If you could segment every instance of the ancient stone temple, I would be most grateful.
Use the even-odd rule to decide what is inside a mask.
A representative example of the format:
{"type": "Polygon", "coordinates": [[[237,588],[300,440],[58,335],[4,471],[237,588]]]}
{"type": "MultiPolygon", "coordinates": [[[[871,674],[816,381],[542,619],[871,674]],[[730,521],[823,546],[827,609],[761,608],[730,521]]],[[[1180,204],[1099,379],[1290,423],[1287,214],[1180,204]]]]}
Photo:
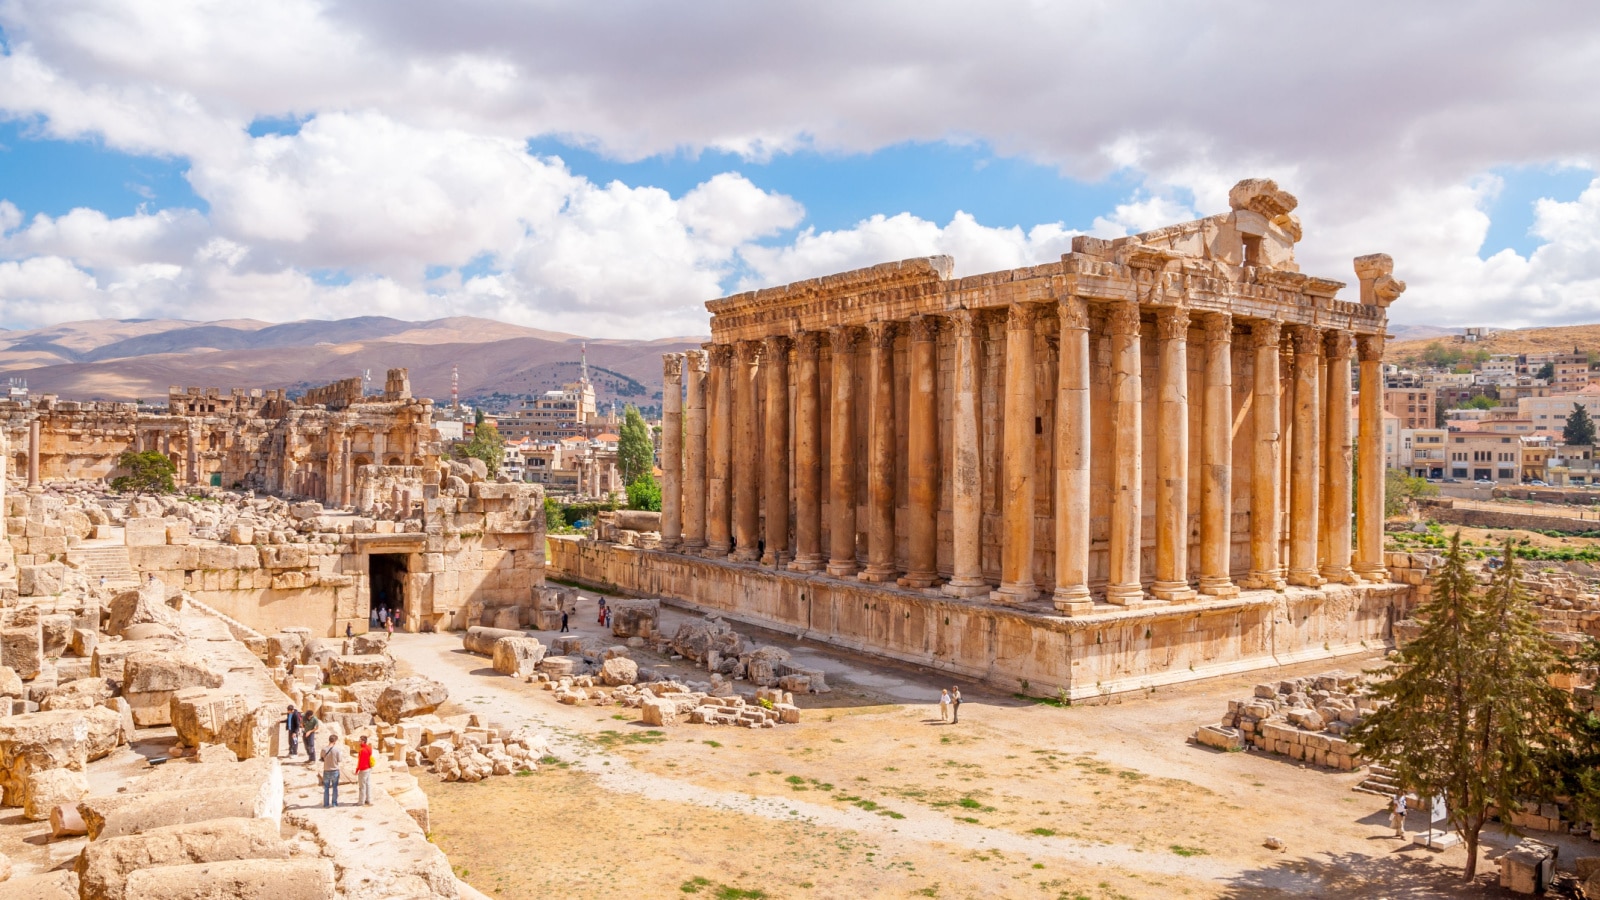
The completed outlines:
{"type": "MultiPolygon", "coordinates": [[[[1080,236],[1058,262],[955,280],[947,256],[904,261],[710,301],[713,341],[701,352],[667,356],[664,434],[664,479],[661,547],[613,582],[666,592],[677,587],[668,558],[713,560],[735,577],[734,599],[719,603],[704,586],[729,578],[696,568],[689,599],[851,643],[953,668],[994,671],[1010,649],[962,660],[970,635],[927,633],[897,647],[914,620],[981,613],[1036,646],[1040,631],[1072,634],[1135,618],[1151,643],[1136,652],[1246,668],[1251,654],[1279,655],[1290,649],[1260,616],[1194,626],[1164,647],[1152,622],[1175,623],[1277,603],[1337,601],[1325,624],[1342,632],[1324,646],[1382,639],[1382,547],[1381,354],[1388,306],[1403,290],[1384,254],[1357,258],[1358,301],[1335,299],[1344,283],[1300,272],[1293,253],[1300,234],[1295,198],[1265,179],[1236,185],[1224,214],[1112,241],[1080,236]],[[820,597],[870,610],[898,603],[901,622],[856,624],[817,612],[820,597]],[[1360,363],[1360,427],[1352,428],[1350,403],[1355,359],[1360,363]]],[[[1076,692],[1063,670],[1086,661],[1068,650],[1066,659],[1010,667],[1076,692]]],[[[1095,677],[1101,683],[1158,663],[1117,663],[1095,677]]]]}

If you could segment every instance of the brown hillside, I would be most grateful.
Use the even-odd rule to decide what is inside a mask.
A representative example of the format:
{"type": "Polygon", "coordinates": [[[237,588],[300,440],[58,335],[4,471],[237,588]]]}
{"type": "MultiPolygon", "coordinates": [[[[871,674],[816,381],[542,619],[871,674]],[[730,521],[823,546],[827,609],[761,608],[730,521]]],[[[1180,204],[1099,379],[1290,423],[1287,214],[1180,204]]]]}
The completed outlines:
{"type": "Polygon", "coordinates": [[[1489,339],[1470,344],[1462,343],[1448,337],[1395,341],[1386,347],[1386,358],[1395,360],[1420,353],[1429,345],[1436,342],[1448,347],[1487,351],[1492,354],[1522,354],[1570,350],[1575,346],[1584,351],[1600,352],[1600,324],[1530,328],[1501,331],[1489,339]]]}

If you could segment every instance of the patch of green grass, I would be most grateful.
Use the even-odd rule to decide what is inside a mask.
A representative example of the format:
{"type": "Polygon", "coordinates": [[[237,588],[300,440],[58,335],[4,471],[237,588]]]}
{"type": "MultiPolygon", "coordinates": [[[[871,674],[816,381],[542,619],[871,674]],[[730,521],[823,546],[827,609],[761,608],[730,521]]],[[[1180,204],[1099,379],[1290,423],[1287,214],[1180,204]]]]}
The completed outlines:
{"type": "Polygon", "coordinates": [[[786,778],[785,781],[793,785],[803,785],[807,779],[797,775],[791,775],[786,778]]]}
{"type": "Polygon", "coordinates": [[[1045,865],[1042,863],[1035,863],[1031,865],[1033,869],[1041,870],[1045,868],[1045,865]]]}
{"type": "Polygon", "coordinates": [[[931,897],[937,897],[939,893],[939,886],[936,884],[919,889],[912,892],[912,896],[931,897]]]}
{"type": "Polygon", "coordinates": [[[664,732],[656,729],[651,729],[641,732],[636,731],[624,734],[613,730],[604,730],[594,736],[595,742],[608,749],[618,746],[627,745],[663,743],[667,740],[664,732]]]}
{"type": "Polygon", "coordinates": [[[699,893],[703,888],[712,886],[713,883],[708,879],[702,877],[696,876],[681,884],[679,890],[684,893],[690,894],[699,893]]]}
{"type": "Polygon", "coordinates": [[[538,759],[539,765],[554,766],[561,768],[568,768],[570,764],[552,755],[547,754],[538,759]]]}
{"type": "Polygon", "coordinates": [[[535,774],[532,770],[523,769],[516,772],[515,775],[517,777],[527,777],[531,776],[535,774]]]}
{"type": "Polygon", "coordinates": [[[973,817],[956,817],[956,820],[959,821],[974,824],[979,824],[979,820],[973,817]]]}
{"type": "Polygon", "coordinates": [[[1061,708],[1068,708],[1072,705],[1063,691],[1054,697],[1035,696],[1023,693],[1016,693],[1012,695],[1015,699],[1036,704],[1045,705],[1061,708]]]}
{"type": "Polygon", "coordinates": [[[713,748],[719,748],[723,745],[716,741],[712,740],[703,740],[702,743],[713,748]]]}
{"type": "Polygon", "coordinates": [[[957,805],[967,809],[981,809],[984,804],[970,797],[964,797],[957,801],[957,805]]]}
{"type": "Polygon", "coordinates": [[[1040,827],[1038,828],[1031,829],[1029,833],[1046,837],[1053,836],[1057,833],[1052,829],[1040,827]]]}
{"type": "Polygon", "coordinates": [[[1170,851],[1182,857],[1190,857],[1207,855],[1207,851],[1201,848],[1195,847],[1187,847],[1182,845],[1174,844],[1169,847],[1170,851]]]}
{"type": "Polygon", "coordinates": [[[719,885],[717,891],[714,896],[719,900],[764,900],[769,896],[766,892],[756,889],[744,889],[726,885],[719,885]]]}

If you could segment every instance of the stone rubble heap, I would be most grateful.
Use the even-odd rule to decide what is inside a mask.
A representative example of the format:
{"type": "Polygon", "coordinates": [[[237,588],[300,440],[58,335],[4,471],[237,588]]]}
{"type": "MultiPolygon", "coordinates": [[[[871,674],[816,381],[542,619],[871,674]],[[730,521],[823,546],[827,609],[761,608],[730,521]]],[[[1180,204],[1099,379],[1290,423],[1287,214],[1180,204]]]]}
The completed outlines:
{"type": "Polygon", "coordinates": [[[1226,750],[1241,750],[1248,746],[1317,765],[1348,772],[1363,765],[1356,748],[1346,739],[1351,730],[1375,705],[1360,676],[1338,671],[1256,685],[1252,698],[1230,701],[1220,724],[1201,726],[1194,737],[1199,744],[1226,750]]]}

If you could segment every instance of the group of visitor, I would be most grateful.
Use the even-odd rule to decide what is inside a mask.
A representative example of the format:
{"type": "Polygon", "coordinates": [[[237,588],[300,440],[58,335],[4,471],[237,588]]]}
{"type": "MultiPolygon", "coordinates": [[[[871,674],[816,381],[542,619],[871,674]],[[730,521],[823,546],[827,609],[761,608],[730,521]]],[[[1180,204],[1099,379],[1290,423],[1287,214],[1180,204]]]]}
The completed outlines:
{"type": "MultiPolygon", "coordinates": [[[[289,742],[289,754],[291,758],[297,755],[300,741],[303,737],[306,752],[306,764],[311,765],[319,759],[316,750],[317,736],[322,724],[314,711],[301,712],[292,704],[287,707],[285,723],[289,742]]],[[[321,753],[322,770],[323,808],[339,806],[338,792],[340,780],[340,767],[343,763],[345,751],[336,733],[321,753]]],[[[373,764],[373,749],[367,736],[361,736],[359,744],[356,769],[358,777],[358,805],[371,805],[370,775],[373,764]]]]}
{"type": "Polygon", "coordinates": [[[371,611],[370,626],[373,630],[382,629],[388,633],[393,634],[396,622],[399,617],[399,612],[387,606],[374,606],[371,611]]]}

